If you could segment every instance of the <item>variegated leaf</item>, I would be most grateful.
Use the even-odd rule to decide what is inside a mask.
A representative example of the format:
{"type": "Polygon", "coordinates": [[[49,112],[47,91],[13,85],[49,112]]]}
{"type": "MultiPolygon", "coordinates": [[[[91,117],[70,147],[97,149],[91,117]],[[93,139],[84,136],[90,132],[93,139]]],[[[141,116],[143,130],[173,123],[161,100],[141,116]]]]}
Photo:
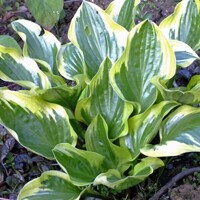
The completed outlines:
{"type": "Polygon", "coordinates": [[[104,168],[104,170],[115,169],[119,170],[122,173],[127,170],[130,166],[131,164],[130,159],[131,161],[131,155],[126,147],[124,148],[116,145],[111,142],[108,137],[108,127],[104,119],[99,115],[98,114],[91,123],[86,132],[85,138],[87,150],[95,152],[104,156],[105,157],[104,161],[102,165],[104,168]]]}
{"type": "Polygon", "coordinates": [[[103,156],[99,154],[94,152],[81,150],[74,147],[69,144],[65,143],[67,144],[58,144],[53,150],[54,155],[57,161],[64,171],[68,174],[69,174],[71,180],[73,184],[80,186],[84,186],[87,185],[92,184],[97,175],[100,174],[101,170],[101,166],[104,159],[104,157],[103,156]]]}
{"type": "Polygon", "coordinates": [[[28,57],[22,57],[18,51],[16,49],[0,46],[0,78],[5,81],[10,82],[16,83],[24,87],[29,88],[34,88],[38,87],[42,89],[45,89],[50,87],[51,86],[47,76],[40,70],[36,62],[32,59],[28,57]]]}
{"type": "Polygon", "coordinates": [[[83,75],[84,77],[85,63],[84,58],[82,53],[76,46],[71,43],[68,44],[64,45],[63,45],[59,53],[58,62],[58,69],[61,75],[67,79],[71,80],[75,80],[77,76],[83,75]]]}
{"type": "Polygon", "coordinates": [[[101,114],[105,120],[108,126],[109,134],[109,139],[116,139],[121,136],[125,135],[128,131],[128,127],[127,120],[130,114],[132,113],[133,109],[131,104],[127,103],[120,99],[111,86],[109,80],[109,71],[112,65],[111,61],[107,58],[102,64],[98,72],[92,80],[90,84],[88,89],[90,92],[88,98],[84,98],[78,102],[75,115],[77,119],[83,122],[88,125],[89,125],[94,118],[97,114],[101,114]]]}
{"type": "Polygon", "coordinates": [[[185,43],[177,40],[170,40],[170,44],[175,54],[176,58],[176,64],[181,67],[187,67],[193,63],[196,59],[200,59],[199,57],[191,47],[185,43]]]}
{"type": "Polygon", "coordinates": [[[152,82],[157,88],[161,94],[164,100],[171,101],[176,101],[182,104],[186,104],[193,105],[200,103],[200,76],[198,75],[192,77],[187,87],[168,88],[167,87],[165,83],[158,77],[154,77],[152,80],[152,82]]]}
{"type": "Polygon", "coordinates": [[[13,50],[16,50],[17,53],[18,51],[19,55],[22,55],[22,51],[21,48],[15,39],[10,36],[6,35],[0,35],[0,46],[2,46],[6,48],[9,48],[13,50]]]}
{"type": "Polygon", "coordinates": [[[12,26],[15,31],[17,32],[24,42],[24,47],[23,52],[25,56],[28,56],[36,60],[41,60],[39,61],[46,62],[44,64],[49,71],[55,73],[53,74],[58,74],[57,65],[57,56],[61,45],[60,43],[53,34],[47,31],[42,29],[39,25],[30,21],[22,19],[12,22],[12,26]]]}
{"type": "Polygon", "coordinates": [[[17,200],[26,200],[41,199],[45,200],[49,199],[75,200],[79,200],[84,190],[83,190],[77,186],[73,185],[68,175],[62,172],[56,171],[48,171],[43,173],[40,177],[33,180],[29,182],[23,187],[18,196],[17,200]]]}
{"type": "Polygon", "coordinates": [[[161,103],[154,105],[147,110],[143,113],[134,116],[129,119],[129,134],[123,138],[122,138],[121,142],[123,142],[126,147],[131,151],[132,159],[136,159],[140,153],[140,149],[151,142],[157,134],[163,119],[172,109],[178,105],[179,104],[175,102],[165,101],[161,102],[161,103]]]}
{"type": "Polygon", "coordinates": [[[129,31],[131,30],[131,29],[135,24],[134,25],[134,20],[136,12],[136,8],[137,6],[140,2],[140,0],[116,0],[112,2],[111,3],[106,10],[106,14],[107,13],[111,16],[113,20],[119,24],[124,27],[129,31]]]}
{"type": "Polygon", "coordinates": [[[97,176],[97,177],[94,182],[94,185],[104,185],[110,188],[117,190],[124,190],[136,185],[141,182],[142,182],[151,174],[158,168],[164,166],[164,165],[163,161],[157,158],[154,158],[148,157],[143,159],[142,159],[140,163],[136,164],[130,172],[128,176],[125,177],[120,174],[119,171],[115,170],[116,169],[111,169],[108,171],[97,176]]]}
{"type": "Polygon", "coordinates": [[[121,55],[124,50],[126,44],[128,32],[121,26],[115,23],[104,11],[94,4],[84,1],[78,10],[71,22],[69,30],[68,35],[72,43],[81,49],[83,53],[86,65],[86,73],[90,81],[97,72],[102,61],[108,56],[113,62],[117,60],[121,55]]]}
{"type": "Polygon", "coordinates": [[[198,0],[192,1],[194,0],[182,0],[176,7],[174,13],[166,18],[161,22],[160,27],[165,35],[170,39],[180,40],[180,41],[184,42],[189,45],[192,49],[196,51],[200,48],[200,36],[199,38],[200,32],[200,1],[198,0]]]}
{"type": "Polygon", "coordinates": [[[146,20],[133,28],[129,35],[127,45],[125,50],[121,58],[116,62],[112,68],[110,73],[111,83],[114,89],[117,93],[123,100],[131,102],[138,110],[142,112],[152,105],[156,101],[157,94],[155,86],[150,82],[152,78],[156,75],[160,75],[165,80],[172,78],[174,76],[176,69],[176,63],[175,56],[171,47],[168,41],[164,36],[158,27],[153,23],[146,20]]]}
{"type": "Polygon", "coordinates": [[[7,90],[0,90],[0,123],[5,126],[14,137],[18,141],[24,146],[34,152],[45,157],[50,159],[54,159],[53,155],[52,150],[56,145],[60,143],[67,142],[73,145],[76,145],[77,136],[69,122],[68,116],[64,108],[56,104],[49,103],[36,96],[29,95],[27,92],[19,92],[7,90]]]}
{"type": "Polygon", "coordinates": [[[79,79],[79,77],[76,78],[79,80],[75,86],[71,86],[71,87],[66,84],[65,84],[47,89],[43,90],[39,89],[36,89],[36,93],[43,99],[46,101],[53,103],[55,103],[63,106],[69,109],[74,112],[79,98],[82,91],[85,87],[85,83],[82,79],[82,75],[79,79]]]}
{"type": "Polygon", "coordinates": [[[200,108],[197,108],[185,105],[180,107],[175,111],[168,116],[163,122],[160,131],[160,143],[155,145],[146,145],[143,149],[142,147],[141,152],[147,156],[156,157],[171,156],[175,156],[188,152],[200,152],[200,134],[199,136],[200,128],[200,108]]]}

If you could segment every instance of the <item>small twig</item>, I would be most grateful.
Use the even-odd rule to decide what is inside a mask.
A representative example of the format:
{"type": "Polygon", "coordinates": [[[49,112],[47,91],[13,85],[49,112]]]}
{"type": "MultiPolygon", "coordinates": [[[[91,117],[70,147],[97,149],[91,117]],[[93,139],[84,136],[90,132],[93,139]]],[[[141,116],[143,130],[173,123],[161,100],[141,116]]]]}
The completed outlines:
{"type": "Polygon", "coordinates": [[[167,191],[165,190],[167,190],[175,185],[176,182],[180,180],[186,176],[187,176],[194,173],[195,172],[200,172],[200,167],[194,167],[196,168],[192,168],[185,170],[182,172],[178,174],[174,177],[165,185],[157,192],[156,192],[154,196],[149,199],[150,200],[159,200],[157,199],[167,191]]]}

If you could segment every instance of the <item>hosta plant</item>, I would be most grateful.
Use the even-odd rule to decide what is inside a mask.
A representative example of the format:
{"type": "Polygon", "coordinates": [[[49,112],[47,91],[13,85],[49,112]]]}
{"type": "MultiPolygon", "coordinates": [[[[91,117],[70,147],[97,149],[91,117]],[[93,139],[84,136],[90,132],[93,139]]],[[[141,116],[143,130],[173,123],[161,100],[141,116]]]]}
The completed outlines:
{"type": "Polygon", "coordinates": [[[158,168],[165,165],[160,157],[174,156],[189,152],[200,152],[200,110],[197,106],[200,102],[200,75],[193,76],[187,87],[173,88],[172,83],[178,67],[187,67],[196,59],[200,59],[195,52],[200,46],[200,31],[199,27],[200,15],[200,1],[184,0],[177,5],[173,15],[169,16],[158,26],[153,22],[146,20],[136,25],[134,23],[135,12],[139,1],[125,0],[114,0],[106,11],[91,3],[84,1],[78,10],[71,23],[68,34],[71,42],[63,45],[49,32],[45,30],[42,36],[40,26],[27,20],[17,20],[12,23],[12,27],[24,42],[23,51],[13,39],[7,36],[0,36],[0,78],[5,81],[15,83],[23,87],[18,91],[12,91],[4,87],[0,89],[0,123],[7,128],[17,141],[28,149],[48,159],[55,160],[60,166],[63,171],[48,171],[26,184],[19,194],[18,200],[27,199],[53,199],[71,200],[94,196],[103,199],[106,197],[96,188],[103,187],[113,189],[117,191],[125,190],[143,181],[158,168]]]}

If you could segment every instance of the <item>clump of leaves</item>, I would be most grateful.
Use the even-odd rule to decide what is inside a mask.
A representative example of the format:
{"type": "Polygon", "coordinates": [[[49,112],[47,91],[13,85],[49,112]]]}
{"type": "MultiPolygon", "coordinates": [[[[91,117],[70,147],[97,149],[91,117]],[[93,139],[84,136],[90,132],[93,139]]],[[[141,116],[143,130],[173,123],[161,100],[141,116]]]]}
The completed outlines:
{"type": "Polygon", "coordinates": [[[114,0],[106,11],[91,3],[84,1],[72,20],[68,34],[71,42],[65,45],[61,45],[54,35],[32,22],[25,20],[17,20],[12,23],[13,28],[20,36],[24,42],[23,52],[12,38],[7,44],[3,38],[0,44],[0,78],[6,81],[17,83],[26,89],[19,91],[13,91],[1,87],[0,94],[0,121],[21,144],[30,150],[51,160],[55,160],[64,171],[46,171],[38,178],[26,184],[18,196],[19,200],[32,198],[51,199],[52,195],[57,199],[78,199],[82,196],[96,196],[104,198],[104,193],[93,190],[96,186],[102,186],[115,190],[117,195],[119,191],[125,190],[142,182],[158,168],[164,166],[164,162],[158,157],[174,156],[193,151],[200,152],[199,124],[200,110],[194,106],[200,102],[200,79],[199,75],[192,77],[187,87],[171,88],[178,66],[186,67],[199,57],[195,52],[200,46],[199,34],[200,6],[199,1],[184,0],[177,5],[174,14],[164,19],[159,26],[152,22],[147,20],[135,25],[134,20],[135,14],[139,1],[125,0],[114,0]],[[66,83],[66,79],[71,80],[73,84],[66,83]]]}

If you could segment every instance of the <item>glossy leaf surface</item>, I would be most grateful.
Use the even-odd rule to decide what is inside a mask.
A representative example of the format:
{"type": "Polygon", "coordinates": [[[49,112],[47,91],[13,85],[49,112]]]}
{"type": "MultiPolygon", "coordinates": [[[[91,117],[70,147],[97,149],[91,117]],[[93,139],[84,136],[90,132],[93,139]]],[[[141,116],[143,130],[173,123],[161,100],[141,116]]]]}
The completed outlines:
{"type": "Polygon", "coordinates": [[[144,21],[132,29],[129,35],[127,45],[125,50],[122,56],[114,65],[111,70],[110,75],[111,79],[111,83],[113,87],[119,96],[126,101],[130,101],[142,112],[153,104],[156,99],[157,94],[156,89],[154,85],[150,83],[151,79],[156,75],[159,75],[166,80],[171,78],[174,76],[176,68],[175,62],[175,56],[169,43],[167,39],[163,35],[159,28],[155,24],[148,21],[144,21]]]}
{"type": "Polygon", "coordinates": [[[151,107],[143,113],[134,116],[130,118],[128,122],[129,124],[129,134],[123,138],[123,141],[125,145],[131,152],[132,158],[135,159],[140,153],[140,149],[151,142],[157,134],[163,119],[172,109],[178,105],[176,102],[170,102],[164,101],[160,103],[151,107]]]}
{"type": "Polygon", "coordinates": [[[22,57],[19,53],[19,52],[14,49],[12,49],[0,46],[0,78],[5,81],[9,82],[13,82],[23,86],[27,88],[32,88],[39,87],[44,89],[45,88],[49,88],[50,84],[47,77],[39,68],[36,62],[33,60],[27,57],[22,57]]]}
{"type": "Polygon", "coordinates": [[[197,108],[185,105],[180,107],[174,112],[169,115],[162,124],[160,131],[160,143],[155,145],[148,145],[141,150],[141,152],[147,156],[157,157],[168,156],[175,156],[188,152],[199,152],[200,150],[200,138],[199,134],[200,126],[199,119],[200,121],[200,108],[197,108]]]}
{"type": "Polygon", "coordinates": [[[200,103],[200,76],[198,75],[194,76],[193,76],[188,84],[188,86],[186,87],[171,88],[167,88],[166,84],[158,77],[154,77],[152,80],[152,83],[155,84],[155,85],[160,92],[164,100],[169,100],[176,101],[182,104],[187,104],[192,105],[200,103]]]}
{"type": "Polygon", "coordinates": [[[17,200],[39,200],[44,199],[42,200],[53,199],[72,200],[76,200],[80,199],[81,194],[83,191],[78,187],[72,184],[68,175],[62,172],[56,171],[48,171],[43,173],[40,177],[33,180],[27,183],[20,192],[17,200]]]}
{"type": "Polygon", "coordinates": [[[60,14],[63,8],[63,0],[50,0],[52,1],[46,0],[27,0],[26,3],[27,6],[29,10],[34,17],[37,21],[39,23],[45,27],[49,27],[53,25],[59,20],[60,14]]]}
{"type": "Polygon", "coordinates": [[[123,51],[126,44],[127,36],[128,32],[124,28],[112,21],[110,17],[104,11],[94,4],[84,1],[72,20],[70,26],[68,35],[72,43],[79,47],[82,51],[85,59],[86,67],[86,73],[89,79],[91,80],[93,76],[97,73],[100,65],[105,58],[108,57],[114,62],[120,57],[123,51]]]}
{"type": "Polygon", "coordinates": [[[118,170],[112,169],[110,170],[105,173],[100,174],[95,180],[94,183],[94,185],[101,185],[101,184],[105,185],[110,188],[118,190],[123,190],[131,187],[145,180],[149,175],[153,173],[153,171],[160,167],[164,166],[164,165],[163,161],[157,158],[152,158],[148,157],[141,160],[141,162],[134,166],[134,167],[130,174],[124,178],[121,175],[118,170]]]}
{"type": "Polygon", "coordinates": [[[2,46],[10,49],[14,49],[20,54],[18,55],[22,55],[22,51],[21,48],[15,39],[10,36],[6,35],[0,35],[0,46],[2,46]]]}
{"type": "Polygon", "coordinates": [[[90,92],[89,97],[85,98],[78,102],[76,110],[76,118],[81,121],[89,125],[96,115],[99,114],[104,118],[108,126],[109,134],[109,139],[115,139],[123,135],[127,134],[128,128],[127,120],[133,109],[131,104],[127,103],[120,99],[113,89],[109,81],[109,72],[111,68],[112,64],[110,60],[106,59],[102,64],[98,72],[92,80],[87,88],[90,92]]]}
{"type": "Polygon", "coordinates": [[[66,107],[74,112],[80,95],[85,86],[85,84],[84,82],[80,82],[75,86],[71,87],[66,84],[44,90],[37,89],[36,91],[39,96],[46,101],[58,104],[63,106],[66,107]]]}
{"type": "Polygon", "coordinates": [[[136,7],[140,2],[140,0],[116,0],[112,2],[111,3],[106,10],[106,14],[107,13],[111,16],[113,20],[119,24],[124,27],[129,31],[131,30],[131,29],[134,25],[134,20],[136,11],[136,7]]]}
{"type": "Polygon", "coordinates": [[[127,170],[130,165],[131,156],[127,148],[120,147],[116,145],[115,145],[109,140],[108,135],[108,128],[106,123],[103,118],[99,115],[97,115],[88,128],[85,135],[86,147],[88,151],[92,151],[100,154],[104,156],[105,158],[103,165],[106,170],[112,169],[116,169],[123,173],[126,169],[127,170]]]}
{"type": "Polygon", "coordinates": [[[39,60],[46,63],[49,67],[48,70],[56,74],[58,73],[57,69],[57,65],[56,61],[58,52],[60,48],[60,43],[53,34],[47,31],[42,29],[39,25],[30,21],[21,19],[16,21],[12,22],[12,26],[15,31],[17,32],[24,42],[24,47],[23,52],[25,56],[28,56],[34,59],[39,60]],[[42,31],[44,31],[44,34],[41,34],[42,31]]]}
{"type": "Polygon", "coordinates": [[[78,149],[66,143],[67,144],[58,144],[53,150],[54,155],[57,161],[64,171],[69,174],[71,181],[76,185],[82,186],[87,185],[93,183],[94,180],[98,174],[100,174],[101,165],[103,161],[104,157],[94,152],[86,151],[78,149]]]}
{"type": "Polygon", "coordinates": [[[190,0],[182,0],[177,6],[175,9],[174,13],[166,18],[161,22],[160,27],[165,35],[170,39],[180,40],[180,41],[184,42],[189,45],[192,49],[196,51],[200,48],[200,36],[199,38],[200,32],[200,4],[199,0],[194,0],[196,1],[190,0]]]}
{"type": "Polygon", "coordinates": [[[58,105],[49,103],[36,96],[31,96],[27,94],[6,90],[0,90],[0,123],[5,126],[14,137],[18,141],[24,146],[32,151],[45,157],[53,160],[52,150],[58,143],[67,142],[75,145],[77,137],[69,122],[68,117],[64,108],[58,105]]]}
{"type": "MultiPolygon", "coordinates": [[[[54,87],[66,84],[66,81],[62,76],[53,74],[50,72],[48,72],[44,71],[45,75],[47,76],[50,83],[51,83],[51,87],[54,87]]],[[[41,70],[45,69],[44,68],[42,69],[41,65],[39,65],[41,70]]],[[[38,65],[39,64],[39,60],[37,60],[38,65]]]]}
{"type": "Polygon", "coordinates": [[[190,46],[183,42],[176,40],[170,40],[170,44],[175,54],[176,58],[176,64],[181,67],[187,67],[193,63],[196,59],[200,59],[198,55],[194,52],[190,46]]]}
{"type": "Polygon", "coordinates": [[[85,62],[84,59],[82,52],[74,45],[71,43],[68,44],[63,46],[59,54],[58,60],[59,62],[58,69],[61,75],[67,79],[72,80],[74,80],[77,76],[84,75],[85,62]]]}

